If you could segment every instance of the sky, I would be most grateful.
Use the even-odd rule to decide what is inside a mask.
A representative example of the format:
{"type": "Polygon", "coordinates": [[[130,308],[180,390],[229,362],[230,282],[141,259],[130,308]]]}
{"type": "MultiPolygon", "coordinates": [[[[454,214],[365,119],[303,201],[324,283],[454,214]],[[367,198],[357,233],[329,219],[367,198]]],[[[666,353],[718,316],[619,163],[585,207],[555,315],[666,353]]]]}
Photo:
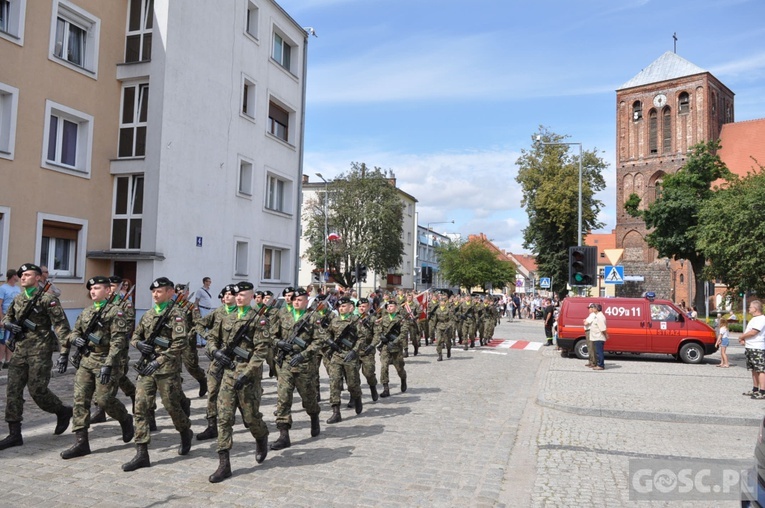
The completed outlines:
{"type": "Polygon", "coordinates": [[[303,27],[313,27],[317,36],[309,39],[304,172],[314,182],[318,171],[328,180],[348,170],[353,161],[394,171],[398,187],[417,199],[418,223],[444,233],[484,234],[499,247],[513,253],[530,252],[523,245],[523,230],[528,225],[515,165],[522,149],[529,149],[540,125],[590,150],[597,149],[609,166],[603,173],[608,187],[596,197],[605,203],[599,219],[606,226],[597,232],[609,233],[615,226],[615,128],[616,90],[667,51],[673,51],[673,33],[677,34],[677,54],[714,75],[735,93],[735,121],[765,118],[765,0],[553,0],[530,2],[509,0],[281,0],[277,2],[303,27]]]}

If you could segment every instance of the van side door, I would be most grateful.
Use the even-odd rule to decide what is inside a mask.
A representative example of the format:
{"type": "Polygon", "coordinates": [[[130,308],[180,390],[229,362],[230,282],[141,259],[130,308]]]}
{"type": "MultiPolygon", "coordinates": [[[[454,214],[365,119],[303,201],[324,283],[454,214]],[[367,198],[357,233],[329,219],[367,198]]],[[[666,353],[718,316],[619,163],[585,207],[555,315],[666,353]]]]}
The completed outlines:
{"type": "Polygon", "coordinates": [[[674,307],[665,303],[649,302],[651,320],[649,330],[650,346],[651,352],[662,353],[676,354],[678,350],[678,346],[680,342],[687,334],[686,317],[674,307]]]}
{"type": "Polygon", "coordinates": [[[632,301],[610,301],[606,299],[602,302],[604,315],[606,316],[607,336],[605,351],[642,352],[647,351],[648,343],[647,334],[650,321],[647,315],[646,302],[639,299],[632,301]]]}

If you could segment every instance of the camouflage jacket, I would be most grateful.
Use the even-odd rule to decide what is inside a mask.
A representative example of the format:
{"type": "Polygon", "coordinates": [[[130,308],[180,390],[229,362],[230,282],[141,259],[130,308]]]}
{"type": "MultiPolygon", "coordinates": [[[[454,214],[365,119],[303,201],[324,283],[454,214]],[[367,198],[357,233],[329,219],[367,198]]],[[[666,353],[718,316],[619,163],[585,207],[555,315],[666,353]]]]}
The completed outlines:
{"type": "MultiPolygon", "coordinates": [[[[169,340],[169,346],[165,348],[155,344],[154,349],[161,367],[155,372],[155,375],[179,373],[181,369],[181,355],[187,344],[188,331],[186,325],[186,319],[183,314],[183,310],[174,307],[171,311],[170,318],[157,337],[169,340]]],[[[135,347],[138,342],[148,340],[162,314],[158,314],[154,306],[145,312],[138,324],[130,342],[135,347]]]]}
{"type": "Polygon", "coordinates": [[[366,345],[361,339],[359,334],[360,322],[360,317],[351,314],[344,317],[339,314],[334,314],[326,330],[327,338],[335,342],[340,350],[336,351],[330,349],[332,353],[344,358],[349,351],[353,350],[360,354],[362,353],[366,345]],[[349,332],[345,332],[348,327],[353,327],[349,332]],[[344,341],[339,339],[345,333],[344,341]],[[348,347],[349,342],[352,346],[348,347]]]}
{"type": "Polygon", "coordinates": [[[93,368],[103,365],[116,367],[124,350],[128,347],[128,338],[129,324],[123,311],[119,306],[112,303],[103,312],[93,333],[101,341],[96,345],[85,336],[85,332],[98,310],[94,304],[83,310],[78,317],[72,330],[68,337],[67,345],[68,349],[75,338],[82,337],[88,341],[87,346],[91,353],[87,356],[83,356],[81,365],[93,368]]]}
{"type": "MultiPolygon", "coordinates": [[[[282,340],[286,341],[292,338],[293,330],[298,323],[302,324],[304,319],[312,319],[310,310],[307,310],[300,318],[296,320],[292,313],[287,311],[279,313],[276,319],[273,319],[270,324],[270,334],[275,342],[282,340]]],[[[300,351],[307,360],[311,360],[323,346],[324,341],[322,337],[322,332],[318,331],[321,327],[314,321],[312,322],[305,322],[304,330],[299,337],[307,343],[307,347],[304,351],[300,351]]],[[[283,359],[288,360],[295,354],[297,354],[299,348],[294,345],[292,353],[284,353],[283,359]]]]}
{"type": "Polygon", "coordinates": [[[243,367],[237,366],[236,370],[250,378],[261,377],[258,373],[268,353],[270,346],[269,332],[266,327],[266,321],[256,316],[258,311],[251,307],[246,313],[240,316],[238,309],[227,314],[219,320],[208,336],[208,350],[212,356],[216,351],[237,348],[247,356],[239,356],[234,354],[232,359],[237,364],[247,364],[243,367]],[[233,344],[236,334],[254,317],[248,328],[244,333],[244,337],[237,344],[233,344]]]}
{"type": "MultiPolygon", "coordinates": [[[[58,348],[63,355],[68,353],[67,339],[70,332],[70,325],[58,298],[50,293],[44,292],[28,319],[35,325],[33,330],[24,329],[22,337],[16,337],[16,349],[14,354],[18,355],[27,356],[53,353],[58,348]]],[[[28,303],[34,296],[28,297],[23,289],[12,302],[1,322],[6,323],[15,322],[21,317],[28,303]]]]}
{"type": "Polygon", "coordinates": [[[441,330],[448,328],[453,325],[454,321],[453,309],[447,304],[443,306],[439,305],[432,311],[431,324],[441,330]]]}
{"type": "Polygon", "coordinates": [[[400,331],[397,338],[394,341],[390,342],[386,346],[389,352],[400,352],[406,345],[407,340],[406,335],[407,326],[406,322],[399,313],[391,315],[386,313],[382,317],[375,328],[376,336],[375,343],[380,344],[385,336],[386,337],[399,323],[400,331]]]}

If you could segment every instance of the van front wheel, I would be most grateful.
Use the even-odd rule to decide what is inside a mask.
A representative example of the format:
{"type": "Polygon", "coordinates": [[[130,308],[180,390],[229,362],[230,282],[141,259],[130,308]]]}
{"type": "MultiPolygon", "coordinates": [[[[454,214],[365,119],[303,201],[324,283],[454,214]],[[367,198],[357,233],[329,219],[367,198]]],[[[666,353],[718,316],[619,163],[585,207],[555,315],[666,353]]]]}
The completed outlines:
{"type": "Polygon", "coordinates": [[[574,347],[574,352],[577,358],[585,360],[589,358],[589,353],[586,341],[584,340],[579,340],[574,347]]]}
{"type": "Polygon", "coordinates": [[[704,352],[703,348],[699,345],[695,343],[687,343],[680,348],[679,355],[682,362],[690,364],[698,364],[702,361],[704,356],[704,352]]]}

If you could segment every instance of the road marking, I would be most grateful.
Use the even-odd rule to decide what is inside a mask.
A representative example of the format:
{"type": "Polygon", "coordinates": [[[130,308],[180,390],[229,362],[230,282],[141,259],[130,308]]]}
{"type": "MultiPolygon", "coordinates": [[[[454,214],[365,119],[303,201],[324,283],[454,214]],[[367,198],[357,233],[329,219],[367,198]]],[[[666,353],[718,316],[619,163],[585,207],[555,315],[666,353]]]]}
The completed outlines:
{"type": "Polygon", "coordinates": [[[528,350],[535,351],[541,349],[544,343],[519,340],[514,340],[492,339],[486,346],[499,349],[507,349],[528,350]]]}

